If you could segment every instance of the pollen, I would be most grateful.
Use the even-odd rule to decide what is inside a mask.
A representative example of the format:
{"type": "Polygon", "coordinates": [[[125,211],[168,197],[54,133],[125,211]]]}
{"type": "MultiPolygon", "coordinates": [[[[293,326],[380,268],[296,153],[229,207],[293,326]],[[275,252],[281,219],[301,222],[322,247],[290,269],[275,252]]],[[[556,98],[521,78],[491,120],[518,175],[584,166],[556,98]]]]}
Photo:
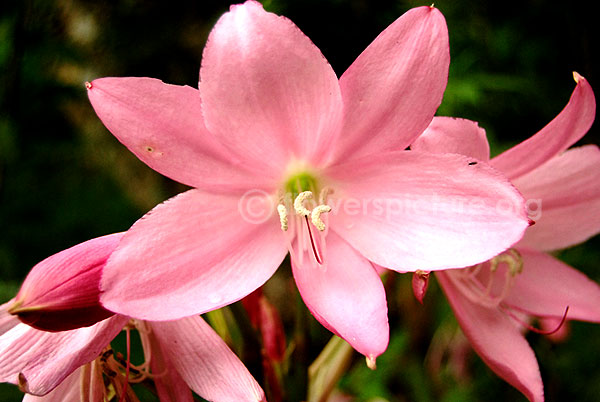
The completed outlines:
{"type": "Polygon", "coordinates": [[[282,231],[287,231],[288,229],[288,219],[287,208],[282,204],[277,205],[277,210],[279,215],[281,227],[282,231]]]}
{"type": "Polygon", "coordinates": [[[308,200],[313,198],[313,193],[310,191],[303,191],[295,198],[294,203],[294,208],[296,212],[298,215],[307,216],[311,215],[311,211],[307,209],[304,205],[304,202],[308,200]]]}
{"type": "Polygon", "coordinates": [[[326,226],[325,227],[325,223],[321,220],[321,214],[324,213],[328,213],[331,211],[331,207],[328,205],[319,205],[313,209],[311,215],[311,220],[314,226],[320,231],[324,231],[326,226]]]}

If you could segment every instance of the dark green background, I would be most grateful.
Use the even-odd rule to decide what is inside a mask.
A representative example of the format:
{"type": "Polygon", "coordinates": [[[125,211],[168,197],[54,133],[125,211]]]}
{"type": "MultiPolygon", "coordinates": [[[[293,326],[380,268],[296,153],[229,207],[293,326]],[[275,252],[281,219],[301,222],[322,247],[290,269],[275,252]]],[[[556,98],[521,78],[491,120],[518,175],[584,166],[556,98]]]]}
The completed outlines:
{"type": "MultiPolygon", "coordinates": [[[[196,86],[202,49],[210,28],[230,3],[223,1],[158,1],[8,0],[0,4],[0,296],[4,301],[14,295],[22,278],[35,263],[56,252],[93,237],[127,229],[140,216],[157,203],[185,189],[147,168],[114,139],[96,118],[86,98],[84,81],[105,76],[150,76],[170,83],[196,86]]],[[[452,60],[448,88],[439,114],[473,119],[486,129],[496,152],[525,139],[544,126],[564,107],[574,87],[571,71],[578,71],[598,89],[598,51],[592,2],[570,5],[566,2],[442,0],[434,3],[446,16],[450,34],[452,60]]],[[[441,372],[431,373],[423,363],[435,331],[452,333],[456,327],[443,297],[434,284],[423,308],[410,299],[407,278],[397,278],[389,298],[393,338],[389,351],[380,358],[379,370],[369,373],[359,361],[340,385],[361,400],[377,396],[393,401],[471,401],[523,399],[519,393],[493,375],[477,357],[469,357],[468,375],[456,379],[445,365],[441,372]]],[[[321,49],[339,76],[380,31],[409,8],[430,3],[412,1],[322,0],[274,0],[262,2],[268,10],[287,16],[321,49]]],[[[548,401],[596,401],[600,392],[600,331],[595,325],[574,323],[570,340],[557,346],[539,335],[528,336],[539,358],[548,401]]],[[[600,277],[598,238],[563,253],[564,258],[598,281],[600,277]]],[[[11,386],[0,386],[0,401],[19,400],[11,386]]],[[[580,143],[599,143],[597,124],[580,143]]]]}

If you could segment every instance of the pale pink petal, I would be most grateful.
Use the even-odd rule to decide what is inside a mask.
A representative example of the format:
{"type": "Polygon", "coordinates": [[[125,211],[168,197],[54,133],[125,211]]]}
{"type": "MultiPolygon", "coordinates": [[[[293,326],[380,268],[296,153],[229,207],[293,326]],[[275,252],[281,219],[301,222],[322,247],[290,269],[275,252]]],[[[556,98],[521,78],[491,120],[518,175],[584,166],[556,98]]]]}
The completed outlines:
{"type": "Polygon", "coordinates": [[[520,248],[518,249],[523,259],[523,272],[517,276],[505,303],[531,315],[558,318],[562,318],[568,306],[567,319],[600,322],[600,286],[591,280],[582,273],[551,256],[541,252],[520,248]]]}
{"type": "Polygon", "coordinates": [[[287,247],[272,200],[265,193],[256,193],[254,201],[244,198],[204,193],[198,190],[191,190],[175,197],[156,207],[132,226],[110,258],[103,272],[101,303],[110,310],[138,318],[152,320],[162,320],[175,319],[212,310],[239,300],[263,284],[275,271],[287,253],[287,247]],[[247,215],[252,212],[258,215],[247,215]]]}
{"type": "Polygon", "coordinates": [[[469,266],[489,259],[518,241],[528,225],[523,199],[516,189],[501,175],[485,163],[470,164],[473,159],[455,154],[430,154],[413,151],[401,151],[355,161],[350,165],[340,165],[330,169],[329,176],[337,181],[330,184],[334,190],[329,203],[334,210],[329,214],[330,226],[343,238],[367,258],[376,264],[402,272],[426,271],[469,266]]]}
{"type": "Polygon", "coordinates": [[[389,339],[389,328],[387,316],[387,305],[384,287],[376,271],[370,263],[334,232],[329,231],[326,241],[326,259],[324,265],[318,265],[311,256],[305,256],[301,265],[296,259],[292,259],[293,274],[300,293],[306,305],[317,320],[330,330],[350,343],[354,349],[368,357],[374,359],[386,350],[389,339]]]}
{"type": "Polygon", "coordinates": [[[560,114],[541,130],[533,136],[492,159],[491,164],[505,174],[510,179],[514,179],[532,170],[551,158],[568,148],[585,135],[594,121],[596,105],[593,91],[586,79],[574,73],[577,85],[567,105],[560,114]]]}
{"type": "Polygon", "coordinates": [[[434,153],[457,153],[483,161],[489,161],[489,146],[484,129],[478,126],[478,123],[470,120],[450,117],[434,117],[431,123],[427,128],[411,145],[411,150],[434,153]]]}
{"type": "Polygon", "coordinates": [[[93,239],[64,250],[47,258],[34,266],[25,279],[15,299],[15,303],[10,310],[12,314],[16,314],[23,322],[41,330],[62,331],[92,325],[111,316],[113,313],[102,308],[99,303],[99,287],[102,270],[108,258],[117,246],[124,233],[118,233],[93,239]]]}
{"type": "Polygon", "coordinates": [[[551,159],[541,166],[513,181],[514,185],[524,194],[529,215],[536,223],[527,230],[519,245],[530,248],[546,251],[564,248],[580,243],[600,232],[600,181],[597,177],[600,173],[600,149],[596,146],[591,145],[571,149],[551,159]]]}
{"type": "Polygon", "coordinates": [[[452,282],[452,271],[442,271],[435,273],[448,299],[458,321],[464,333],[477,353],[488,366],[499,376],[518,389],[531,401],[540,402],[544,401],[542,380],[535,356],[516,323],[508,316],[496,308],[486,307],[472,302],[460,292],[452,282]]]}
{"type": "Polygon", "coordinates": [[[342,105],[340,90],[336,75],[316,46],[289,20],[264,11],[260,3],[253,1],[248,1],[242,5],[232,6],[231,11],[222,16],[210,34],[203,54],[199,88],[201,93],[207,127],[228,148],[234,153],[257,164],[269,167],[266,172],[281,172],[293,156],[315,163],[331,150],[330,144],[340,129],[342,105]]]}
{"type": "Polygon", "coordinates": [[[2,335],[16,326],[20,323],[20,320],[15,316],[9,313],[8,314],[8,310],[13,304],[15,299],[12,299],[7,302],[1,305],[0,306],[0,336],[2,335]]]}
{"type": "Polygon", "coordinates": [[[226,152],[204,126],[200,95],[198,90],[185,86],[168,85],[157,79],[128,77],[126,78],[103,78],[95,80],[88,85],[88,97],[97,114],[107,128],[142,161],[155,170],[172,179],[191,186],[221,192],[238,192],[247,188],[271,186],[272,182],[264,170],[257,173],[251,173],[253,166],[244,159],[238,159],[226,152]]]}
{"type": "Polygon", "coordinates": [[[22,323],[0,337],[0,381],[19,385],[24,391],[37,395],[45,395],[56,387],[70,374],[79,367],[95,359],[106,345],[118,334],[129,318],[121,316],[115,316],[89,327],[60,332],[51,332],[39,331],[22,323]]]}
{"type": "Polygon", "coordinates": [[[151,350],[151,369],[152,373],[161,373],[153,378],[158,395],[161,402],[194,402],[192,393],[188,385],[181,376],[169,358],[168,351],[164,349],[156,335],[152,331],[152,324],[148,322],[143,323],[149,331],[150,336],[148,338],[151,350]]]}
{"type": "Polygon", "coordinates": [[[220,402],[256,402],[265,400],[264,392],[256,382],[242,363],[207,323],[200,316],[194,316],[175,321],[159,322],[151,322],[151,327],[165,354],[187,384],[202,397],[211,401],[220,402]]]}
{"type": "Polygon", "coordinates": [[[428,126],[440,103],[446,86],[450,59],[447,28],[443,15],[434,7],[418,7],[407,12],[384,30],[344,73],[340,80],[344,105],[344,127],[335,151],[338,159],[378,153],[382,151],[405,149],[428,126]]]}
{"type": "Polygon", "coordinates": [[[82,368],[78,368],[64,380],[51,392],[43,396],[38,396],[27,394],[23,397],[23,402],[81,402],[81,392],[80,385],[82,372],[82,368]]]}

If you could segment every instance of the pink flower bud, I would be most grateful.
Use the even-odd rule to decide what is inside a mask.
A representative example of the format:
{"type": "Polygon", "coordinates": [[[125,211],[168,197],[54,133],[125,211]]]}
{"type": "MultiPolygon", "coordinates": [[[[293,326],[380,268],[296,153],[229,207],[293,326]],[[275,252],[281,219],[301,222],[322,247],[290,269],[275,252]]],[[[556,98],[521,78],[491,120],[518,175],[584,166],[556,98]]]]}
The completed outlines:
{"type": "Polygon", "coordinates": [[[412,286],[414,295],[417,300],[422,304],[427,290],[430,273],[428,272],[420,271],[416,271],[413,275],[412,282],[412,286]]]}
{"type": "Polygon", "coordinates": [[[10,314],[16,315],[21,321],[37,329],[48,331],[63,331],[92,325],[113,315],[113,313],[103,308],[99,302],[100,289],[99,285],[103,267],[123,235],[119,233],[90,240],[60,252],[42,261],[34,266],[24,281],[19,292],[8,310],[10,314]]]}

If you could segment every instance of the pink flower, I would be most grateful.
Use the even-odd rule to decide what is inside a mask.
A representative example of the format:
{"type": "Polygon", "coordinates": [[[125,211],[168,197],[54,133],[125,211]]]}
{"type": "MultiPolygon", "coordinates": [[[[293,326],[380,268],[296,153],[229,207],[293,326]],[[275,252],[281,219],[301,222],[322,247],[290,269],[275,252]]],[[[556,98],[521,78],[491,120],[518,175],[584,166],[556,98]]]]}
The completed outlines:
{"type": "Polygon", "coordinates": [[[264,11],[259,3],[250,0],[222,16],[211,33],[203,54],[199,90],[166,84],[150,78],[102,78],[87,84],[89,99],[104,125],[142,161],[170,178],[195,188],[161,204],[132,226],[109,261],[103,273],[101,303],[110,310],[148,320],[174,319],[215,309],[238,300],[257,289],[272,275],[289,251],[295,280],[306,305],[320,322],[372,360],[386,349],[389,335],[384,288],[372,263],[400,271],[432,270],[471,265],[490,258],[519,240],[528,224],[521,195],[498,173],[485,164],[470,167],[465,156],[429,154],[403,151],[428,126],[442,98],[447,80],[449,60],[448,34],[443,15],[431,6],[410,10],[379,35],[339,79],[321,53],[291,21],[264,11]],[[514,207],[508,212],[495,208],[499,198],[514,207]],[[456,200],[478,200],[466,208],[456,200]]]}
{"type": "MultiPolygon", "coordinates": [[[[79,389],[86,390],[91,400],[106,400],[101,396],[108,392],[103,381],[110,381],[116,394],[123,392],[127,382],[149,377],[153,379],[159,396],[164,401],[193,401],[191,389],[206,399],[217,401],[264,401],[264,393],[241,362],[205,321],[198,315],[174,321],[150,322],[134,320],[118,314],[87,327],[56,332],[42,331],[20,322],[16,316],[10,314],[19,296],[23,298],[19,309],[33,299],[39,321],[54,330],[62,324],[54,324],[51,319],[60,320],[66,316],[64,311],[50,309],[61,307],[66,311],[73,302],[85,300],[84,295],[88,291],[88,299],[97,301],[101,269],[123,234],[116,234],[88,241],[57,254],[36,265],[26,280],[17,298],[0,307],[0,381],[16,384],[25,392],[35,395],[48,395],[42,400],[57,401],[79,401],[79,389]],[[134,326],[140,335],[147,361],[128,377],[122,374],[123,364],[114,359],[109,344],[124,327],[128,330],[134,326]],[[114,373],[103,379],[102,373],[114,373]],[[42,290],[49,290],[45,298],[42,290]]],[[[94,312],[93,303],[79,303],[89,310],[76,311],[81,315],[88,311],[94,312]]],[[[70,325],[83,320],[70,320],[70,325]]],[[[31,395],[24,400],[36,400],[31,395]]]]}
{"type": "MultiPolygon", "coordinates": [[[[584,78],[575,73],[576,87],[568,104],[562,112],[536,135],[491,160],[490,164],[505,173],[526,198],[530,216],[536,222],[511,251],[501,254],[488,262],[465,269],[437,272],[437,277],[456,315],[458,321],[473,347],[491,369],[534,401],[543,401],[543,385],[535,356],[522,334],[530,316],[561,325],[568,306],[567,318],[600,323],[600,287],[581,273],[546,253],[579,243],[600,232],[600,149],[592,145],[566,150],[587,132],[595,117],[595,99],[591,88],[584,78]]],[[[440,117],[435,119],[423,135],[413,143],[412,148],[418,150],[461,153],[486,162],[489,158],[489,149],[484,132],[475,122],[440,117]]]]}

